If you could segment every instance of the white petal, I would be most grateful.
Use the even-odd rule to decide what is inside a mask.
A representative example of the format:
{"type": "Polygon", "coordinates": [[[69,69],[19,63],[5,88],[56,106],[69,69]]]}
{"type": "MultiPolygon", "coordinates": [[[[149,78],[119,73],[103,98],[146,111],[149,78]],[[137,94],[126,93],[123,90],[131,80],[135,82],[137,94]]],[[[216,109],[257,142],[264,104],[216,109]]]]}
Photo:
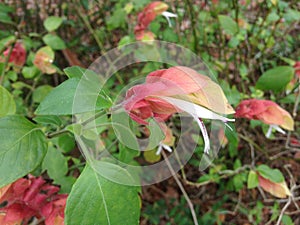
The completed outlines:
{"type": "Polygon", "coordinates": [[[162,143],[160,143],[158,147],[158,149],[156,153],[156,155],[159,155],[163,149],[167,150],[168,152],[172,152],[172,151],[171,147],[162,143]]]}
{"type": "Polygon", "coordinates": [[[209,154],[210,146],[210,142],[208,134],[206,128],[204,124],[199,118],[195,117],[194,118],[195,120],[198,124],[202,133],[204,141],[205,146],[204,147],[204,153],[209,154]]]}
{"type": "Polygon", "coordinates": [[[177,14],[176,14],[169,12],[166,11],[162,13],[163,16],[168,17],[176,17],[177,19],[177,14]]]}
{"type": "Polygon", "coordinates": [[[170,17],[177,17],[177,15],[166,11],[161,14],[167,19],[169,26],[170,27],[172,27],[171,20],[170,22],[170,17]]]}
{"type": "Polygon", "coordinates": [[[230,124],[225,123],[226,128],[227,126],[232,132],[233,130],[233,128],[228,125],[230,124]]]}
{"type": "Polygon", "coordinates": [[[268,138],[270,138],[272,132],[272,128],[274,128],[270,125],[268,130],[265,136],[268,138]]]}
{"type": "Polygon", "coordinates": [[[286,134],[286,132],[277,125],[271,125],[275,130],[283,134],[286,134]]]}
{"type": "Polygon", "coordinates": [[[184,100],[168,97],[162,97],[160,96],[158,97],[172,104],[181,110],[186,112],[192,115],[200,118],[216,120],[220,120],[224,122],[225,123],[229,121],[235,121],[235,119],[229,119],[225,117],[219,115],[203,107],[198,105],[184,100]]]}
{"type": "Polygon", "coordinates": [[[283,134],[286,134],[286,132],[281,128],[277,125],[270,125],[268,130],[266,134],[266,137],[269,138],[272,132],[273,127],[276,131],[277,131],[283,134]]]}
{"type": "Polygon", "coordinates": [[[160,145],[159,144],[158,149],[156,152],[156,155],[159,155],[160,154],[162,150],[162,146],[160,145]]]}
{"type": "Polygon", "coordinates": [[[163,148],[169,152],[172,152],[172,150],[170,146],[163,144],[161,144],[163,148]]]}

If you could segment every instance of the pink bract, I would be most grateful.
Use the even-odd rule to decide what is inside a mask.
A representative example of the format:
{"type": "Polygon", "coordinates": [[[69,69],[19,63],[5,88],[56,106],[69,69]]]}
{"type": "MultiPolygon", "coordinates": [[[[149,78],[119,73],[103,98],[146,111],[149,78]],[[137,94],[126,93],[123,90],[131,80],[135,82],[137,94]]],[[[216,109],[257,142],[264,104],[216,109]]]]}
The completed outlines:
{"type": "Polygon", "coordinates": [[[276,125],[280,126],[285,129],[289,130],[293,130],[294,122],[291,116],[287,111],[283,109],[278,105],[276,103],[269,100],[250,99],[248,100],[244,100],[237,106],[236,111],[235,117],[240,118],[244,118],[258,120],[262,121],[264,123],[272,125],[276,125]]]}

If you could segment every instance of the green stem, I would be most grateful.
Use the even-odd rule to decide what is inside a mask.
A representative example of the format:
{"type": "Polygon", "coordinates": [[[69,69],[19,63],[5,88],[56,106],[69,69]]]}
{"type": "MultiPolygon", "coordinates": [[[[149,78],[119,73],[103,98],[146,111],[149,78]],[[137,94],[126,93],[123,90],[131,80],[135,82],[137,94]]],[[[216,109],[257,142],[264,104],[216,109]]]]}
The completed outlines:
{"type": "Polygon", "coordinates": [[[103,115],[105,114],[103,113],[105,112],[101,111],[97,113],[93,116],[87,119],[80,124],[83,126],[84,126],[98,118],[102,116],[103,115]]]}
{"type": "Polygon", "coordinates": [[[67,130],[63,129],[64,130],[60,130],[55,132],[49,133],[47,134],[47,138],[52,138],[60,135],[65,133],[69,133],[71,131],[67,130]]]}
{"type": "Polygon", "coordinates": [[[194,40],[194,50],[197,54],[199,51],[199,43],[198,39],[197,34],[196,22],[195,13],[193,9],[193,5],[191,1],[187,0],[185,1],[189,9],[189,10],[191,17],[191,24],[194,40]]]}
{"type": "Polygon", "coordinates": [[[238,138],[239,136],[240,138],[254,146],[254,147],[263,153],[267,156],[268,156],[267,152],[263,149],[251,139],[241,134],[238,134],[238,138]]]}
{"type": "MultiPolygon", "coordinates": [[[[99,48],[102,55],[105,53],[103,44],[102,43],[98,36],[94,30],[89,22],[89,21],[85,15],[83,15],[83,14],[79,8],[79,7],[74,6],[76,7],[75,8],[80,17],[89,31],[92,35],[96,42],[99,48]]],[[[74,0],[73,3],[78,4],[80,4],[74,0]]]]}
{"type": "Polygon", "coordinates": [[[11,44],[9,52],[5,60],[4,65],[0,78],[0,84],[1,86],[4,80],[5,71],[7,66],[9,62],[10,57],[13,50],[14,46],[16,42],[16,40],[14,40],[11,44]]]}
{"type": "MultiPolygon", "coordinates": [[[[88,16],[83,15],[83,14],[79,8],[80,7],[75,6],[75,8],[79,15],[82,20],[90,33],[91,33],[97,44],[100,50],[101,55],[105,57],[111,66],[112,64],[112,62],[109,57],[106,57],[105,53],[105,49],[103,44],[99,38],[95,31],[91,25],[87,17],[88,16]]],[[[116,72],[115,74],[120,84],[124,84],[124,83],[120,75],[116,72]]],[[[75,1],[77,0],[73,0],[73,3],[78,4],[80,4],[79,3],[75,1]]]]}
{"type": "MultiPolygon", "coordinates": [[[[220,180],[221,179],[225,179],[238,174],[243,172],[249,169],[251,169],[251,166],[249,165],[244,165],[244,166],[239,168],[236,170],[231,170],[223,171],[223,174],[218,173],[222,176],[220,176],[217,178],[216,178],[199,183],[194,182],[184,179],[185,183],[192,186],[199,187],[207,185],[211,183],[214,183],[220,180]]],[[[220,172],[222,172],[221,170],[220,172]]]]}

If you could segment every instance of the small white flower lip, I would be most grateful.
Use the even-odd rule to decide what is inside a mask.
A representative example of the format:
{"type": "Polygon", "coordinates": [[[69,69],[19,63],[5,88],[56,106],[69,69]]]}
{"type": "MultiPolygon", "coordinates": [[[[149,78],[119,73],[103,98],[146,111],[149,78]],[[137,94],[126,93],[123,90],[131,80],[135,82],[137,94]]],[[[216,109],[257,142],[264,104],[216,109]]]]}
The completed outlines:
{"type": "Polygon", "coordinates": [[[265,136],[268,138],[270,138],[272,131],[273,128],[277,131],[283,134],[286,134],[286,132],[281,128],[277,125],[271,124],[273,125],[270,125],[268,130],[265,136]]]}
{"type": "Polygon", "coordinates": [[[205,154],[209,154],[210,146],[210,142],[208,134],[205,126],[201,119],[200,119],[195,116],[194,115],[194,119],[198,124],[202,133],[202,134],[204,141],[204,152],[205,154]]]}
{"type": "Polygon", "coordinates": [[[181,110],[186,112],[193,116],[195,116],[199,118],[216,120],[220,120],[224,122],[225,123],[229,121],[233,122],[236,120],[234,119],[229,119],[225,117],[221,116],[216,113],[205,108],[199,105],[183,100],[170,97],[166,97],[160,96],[158,97],[172,104],[181,110]]]}
{"type": "Polygon", "coordinates": [[[166,11],[162,13],[163,16],[168,17],[176,17],[177,19],[177,14],[172,13],[167,11],[166,11]]]}
{"type": "Polygon", "coordinates": [[[172,151],[171,147],[162,143],[160,143],[158,148],[156,152],[156,156],[157,155],[161,154],[162,150],[164,149],[168,151],[168,152],[172,152],[172,151]]]}
{"type": "MultiPolygon", "coordinates": [[[[205,154],[209,154],[210,146],[210,142],[208,134],[205,126],[200,118],[210,119],[215,120],[220,120],[226,124],[229,121],[235,121],[235,119],[229,119],[225,117],[219,115],[203,107],[193,103],[183,100],[170,97],[164,97],[160,96],[160,98],[172,104],[177,107],[177,108],[190,114],[194,119],[197,123],[202,133],[204,141],[204,152],[205,154]]],[[[158,149],[159,152],[161,152],[161,149],[158,149]]],[[[229,125],[228,128],[232,129],[229,125]]]]}
{"type": "Polygon", "coordinates": [[[161,14],[167,19],[169,26],[169,27],[173,27],[172,26],[170,19],[170,18],[174,17],[172,18],[177,18],[177,14],[176,14],[169,12],[166,11],[161,14]]]}

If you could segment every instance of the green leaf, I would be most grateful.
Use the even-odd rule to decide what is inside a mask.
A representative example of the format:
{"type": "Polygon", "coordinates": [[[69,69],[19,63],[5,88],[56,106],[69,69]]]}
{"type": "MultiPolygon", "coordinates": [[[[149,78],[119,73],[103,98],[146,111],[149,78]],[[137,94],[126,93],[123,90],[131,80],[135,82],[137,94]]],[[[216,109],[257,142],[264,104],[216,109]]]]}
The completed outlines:
{"type": "Polygon", "coordinates": [[[284,181],[284,177],[280,170],[276,169],[272,169],[268,166],[263,164],[257,167],[257,170],[261,176],[275,183],[285,182],[284,181]]]}
{"type": "Polygon", "coordinates": [[[1,51],[5,50],[3,49],[6,48],[8,44],[16,39],[15,36],[11,35],[12,36],[9,36],[0,40],[0,51],[1,51]]]}
{"type": "Polygon", "coordinates": [[[149,137],[149,142],[147,146],[147,149],[152,149],[156,148],[159,144],[165,137],[165,135],[157,121],[153,119],[152,118],[149,122],[149,130],[151,134],[149,137]]]}
{"type": "Polygon", "coordinates": [[[153,150],[148,150],[143,152],[144,159],[148,162],[151,163],[155,163],[159,161],[160,161],[161,157],[161,154],[156,155],[158,154],[156,154],[157,150],[158,149],[151,149],[153,150]]]}
{"type": "Polygon", "coordinates": [[[244,184],[243,180],[243,176],[242,174],[238,174],[234,176],[233,179],[233,183],[236,191],[238,191],[242,189],[243,189],[244,184]]]}
{"type": "Polygon", "coordinates": [[[133,41],[130,36],[127,35],[127,36],[122,37],[119,42],[118,44],[118,48],[123,47],[121,46],[126,45],[132,43],[133,41]]]}
{"type": "Polygon", "coordinates": [[[44,116],[36,116],[33,120],[38,123],[47,125],[51,124],[59,127],[62,125],[62,121],[61,120],[58,116],[54,115],[48,115],[44,116]]]}
{"type": "Polygon", "coordinates": [[[54,180],[54,183],[60,186],[60,191],[58,192],[62,193],[66,193],[69,194],[71,191],[72,187],[76,180],[77,179],[72,176],[62,176],[64,177],[59,177],[54,180]]]}
{"type": "Polygon", "coordinates": [[[2,86],[0,86],[0,117],[2,117],[8,115],[14,114],[16,111],[16,105],[14,100],[11,94],[2,86]]]}
{"type": "Polygon", "coordinates": [[[75,78],[73,78],[64,82],[52,90],[45,98],[41,103],[37,109],[35,113],[35,114],[40,115],[67,115],[72,114],[73,101],[77,86],[79,82],[79,80],[75,78]]]}
{"type": "Polygon", "coordinates": [[[10,80],[14,82],[18,79],[18,74],[14,71],[10,70],[12,71],[8,71],[6,74],[6,77],[10,80]]]}
{"type": "Polygon", "coordinates": [[[118,10],[114,10],[113,15],[107,19],[107,26],[108,30],[111,30],[122,27],[125,25],[126,17],[127,16],[125,11],[122,9],[116,9],[118,10]]]}
{"type": "Polygon", "coordinates": [[[137,161],[134,161],[134,158],[139,156],[141,152],[142,151],[131,149],[121,143],[120,142],[118,146],[119,150],[119,160],[124,163],[129,164],[137,161]]]}
{"type": "Polygon", "coordinates": [[[231,48],[236,48],[239,44],[240,43],[239,39],[234,36],[235,37],[232,37],[228,43],[228,46],[231,48]]]}
{"type": "Polygon", "coordinates": [[[0,12],[7,12],[7,13],[11,12],[9,13],[14,12],[14,8],[10,6],[9,5],[4,3],[0,3],[0,12]]]}
{"type": "Polygon", "coordinates": [[[42,131],[24,117],[14,115],[1,118],[0,119],[0,187],[8,184],[20,178],[34,170],[41,162],[46,152],[47,148],[45,137],[42,131]]]}
{"type": "Polygon", "coordinates": [[[294,223],[291,218],[291,217],[287,215],[283,215],[282,220],[283,225],[294,225],[294,223]]]}
{"type": "Polygon", "coordinates": [[[8,14],[9,13],[4,12],[0,12],[0,22],[7,24],[14,24],[14,22],[13,22],[8,14]]]}
{"type": "Polygon", "coordinates": [[[231,17],[223,15],[219,15],[218,18],[219,21],[221,26],[227,34],[232,35],[236,34],[238,31],[238,26],[237,24],[231,17]]]}
{"type": "Polygon", "coordinates": [[[58,138],[58,139],[57,143],[60,149],[63,153],[67,153],[71,151],[75,148],[75,140],[73,135],[67,134],[63,134],[65,135],[60,135],[58,138]]]}
{"type": "Polygon", "coordinates": [[[67,201],[65,220],[66,225],[80,224],[91,225],[99,224],[104,225],[122,224],[129,225],[139,225],[140,209],[140,201],[136,187],[122,185],[108,180],[96,173],[88,164],[74,185],[67,201]]]}
{"type": "Polygon", "coordinates": [[[129,121],[130,121],[127,113],[123,111],[120,112],[115,114],[112,114],[112,119],[113,123],[112,124],[114,128],[115,133],[118,138],[119,142],[120,142],[125,145],[129,148],[137,150],[138,149],[140,149],[139,143],[137,142],[137,138],[130,126],[129,121]]]}
{"type": "Polygon", "coordinates": [[[258,186],[258,176],[256,172],[252,170],[251,170],[248,175],[247,186],[248,189],[250,189],[254,188],[258,186]]]}
{"type": "Polygon", "coordinates": [[[76,135],[80,136],[82,133],[82,125],[80,124],[71,124],[67,126],[66,129],[67,130],[76,135]]]}
{"type": "Polygon", "coordinates": [[[54,50],[61,50],[66,48],[65,42],[59,37],[56,35],[50,34],[46,34],[43,38],[44,43],[49,46],[54,50]]]}
{"type": "Polygon", "coordinates": [[[288,22],[299,21],[300,19],[300,14],[299,10],[289,9],[288,9],[284,15],[285,16],[283,16],[286,21],[286,22],[290,23],[288,22]]]}
{"type": "Polygon", "coordinates": [[[225,129],[225,134],[228,140],[229,154],[231,158],[232,158],[238,154],[238,147],[239,141],[236,130],[235,126],[232,124],[231,126],[233,130],[232,132],[230,129],[225,129]]]}
{"type": "Polygon", "coordinates": [[[64,72],[68,77],[69,78],[81,78],[84,74],[86,70],[87,69],[82,68],[78,66],[71,66],[73,67],[68,67],[63,70],[64,72]]]}
{"type": "Polygon", "coordinates": [[[289,66],[280,66],[269,70],[262,74],[260,78],[258,80],[256,84],[256,88],[263,90],[282,91],[286,86],[292,79],[294,75],[294,68],[289,66]]]}
{"type": "Polygon", "coordinates": [[[45,98],[41,103],[34,114],[41,115],[69,115],[79,113],[87,112],[91,112],[95,110],[99,110],[111,107],[111,103],[101,92],[99,95],[101,85],[98,77],[88,76],[85,78],[81,79],[76,78],[72,78],[64,82],[52,90],[45,98]],[[73,101],[76,100],[76,103],[73,101]]]}
{"type": "Polygon", "coordinates": [[[53,88],[52,86],[48,85],[43,85],[39,86],[36,90],[35,89],[32,96],[32,100],[37,103],[38,103],[42,102],[45,97],[50,93],[53,88]]]}
{"type": "Polygon", "coordinates": [[[48,32],[50,32],[57,29],[57,28],[62,24],[63,20],[62,18],[54,16],[51,16],[47,18],[44,22],[44,26],[48,32]]]}
{"type": "Polygon", "coordinates": [[[34,66],[28,67],[24,66],[26,67],[23,67],[22,72],[23,77],[27,79],[29,79],[33,78],[39,74],[39,72],[38,68],[34,66]]]}
{"type": "Polygon", "coordinates": [[[49,146],[46,154],[42,164],[42,171],[47,170],[48,176],[54,180],[55,180],[61,177],[65,177],[64,176],[68,171],[68,167],[66,158],[65,158],[61,152],[52,146],[49,146]]]}

